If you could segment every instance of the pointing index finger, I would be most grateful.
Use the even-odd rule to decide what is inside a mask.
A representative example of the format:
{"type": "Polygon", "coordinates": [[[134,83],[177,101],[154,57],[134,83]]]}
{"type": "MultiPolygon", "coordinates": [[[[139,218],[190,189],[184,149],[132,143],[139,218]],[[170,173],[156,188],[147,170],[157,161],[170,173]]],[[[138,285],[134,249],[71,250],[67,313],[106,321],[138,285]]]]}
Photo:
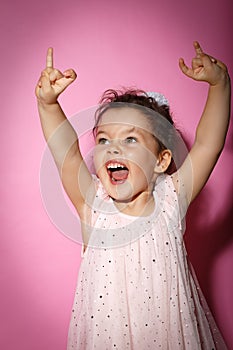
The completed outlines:
{"type": "Polygon", "coordinates": [[[53,48],[51,47],[50,48],[49,47],[47,51],[46,62],[46,68],[53,68],[53,48]]]}

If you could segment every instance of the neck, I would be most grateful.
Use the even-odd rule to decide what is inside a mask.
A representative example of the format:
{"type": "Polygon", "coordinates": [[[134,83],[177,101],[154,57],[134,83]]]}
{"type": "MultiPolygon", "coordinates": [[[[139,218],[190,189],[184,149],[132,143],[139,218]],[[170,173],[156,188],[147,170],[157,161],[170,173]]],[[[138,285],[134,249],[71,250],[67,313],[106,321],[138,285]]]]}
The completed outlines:
{"type": "Polygon", "coordinates": [[[118,210],[125,214],[133,216],[149,216],[154,210],[155,205],[154,200],[153,193],[151,192],[144,192],[140,194],[135,198],[130,201],[125,202],[121,202],[114,200],[114,203],[118,210]]]}

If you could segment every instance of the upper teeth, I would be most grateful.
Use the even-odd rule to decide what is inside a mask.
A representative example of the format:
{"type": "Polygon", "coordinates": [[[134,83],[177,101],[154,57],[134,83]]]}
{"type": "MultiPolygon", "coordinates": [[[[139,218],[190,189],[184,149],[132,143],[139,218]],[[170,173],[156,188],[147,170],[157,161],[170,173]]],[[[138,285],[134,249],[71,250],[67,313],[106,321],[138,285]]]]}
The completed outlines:
{"type": "Polygon", "coordinates": [[[124,168],[125,166],[121,164],[115,163],[111,163],[107,165],[107,168],[109,169],[113,168],[112,169],[120,168],[124,168]]]}

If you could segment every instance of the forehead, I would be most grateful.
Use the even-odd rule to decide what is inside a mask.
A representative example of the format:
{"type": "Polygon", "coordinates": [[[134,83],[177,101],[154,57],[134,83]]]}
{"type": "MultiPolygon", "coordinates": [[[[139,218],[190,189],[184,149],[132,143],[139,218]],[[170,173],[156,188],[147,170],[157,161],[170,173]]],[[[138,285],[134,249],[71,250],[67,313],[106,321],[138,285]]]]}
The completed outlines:
{"type": "Polygon", "coordinates": [[[99,124],[98,122],[97,128],[102,127],[102,128],[106,126],[115,127],[119,126],[126,127],[129,129],[132,128],[138,128],[145,131],[150,132],[151,132],[151,126],[149,122],[147,117],[144,115],[142,111],[136,109],[136,108],[123,107],[119,107],[117,108],[111,108],[104,112],[100,119],[99,124]]]}

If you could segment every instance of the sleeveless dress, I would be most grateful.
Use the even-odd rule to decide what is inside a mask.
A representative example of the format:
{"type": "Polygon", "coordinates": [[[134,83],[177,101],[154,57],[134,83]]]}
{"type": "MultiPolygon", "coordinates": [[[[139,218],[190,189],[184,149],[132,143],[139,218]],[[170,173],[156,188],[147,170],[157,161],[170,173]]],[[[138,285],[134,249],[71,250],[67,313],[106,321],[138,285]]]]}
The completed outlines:
{"type": "Polygon", "coordinates": [[[105,350],[116,349],[121,350],[168,349],[172,350],[227,349],[206,305],[189,263],[183,241],[184,223],[180,211],[180,207],[171,176],[164,174],[154,188],[155,211],[148,217],[134,217],[123,214],[116,209],[113,200],[109,198],[99,180],[95,178],[98,188],[91,215],[91,234],[87,249],[83,254],[72,312],[68,337],[68,350],[105,350]]]}

